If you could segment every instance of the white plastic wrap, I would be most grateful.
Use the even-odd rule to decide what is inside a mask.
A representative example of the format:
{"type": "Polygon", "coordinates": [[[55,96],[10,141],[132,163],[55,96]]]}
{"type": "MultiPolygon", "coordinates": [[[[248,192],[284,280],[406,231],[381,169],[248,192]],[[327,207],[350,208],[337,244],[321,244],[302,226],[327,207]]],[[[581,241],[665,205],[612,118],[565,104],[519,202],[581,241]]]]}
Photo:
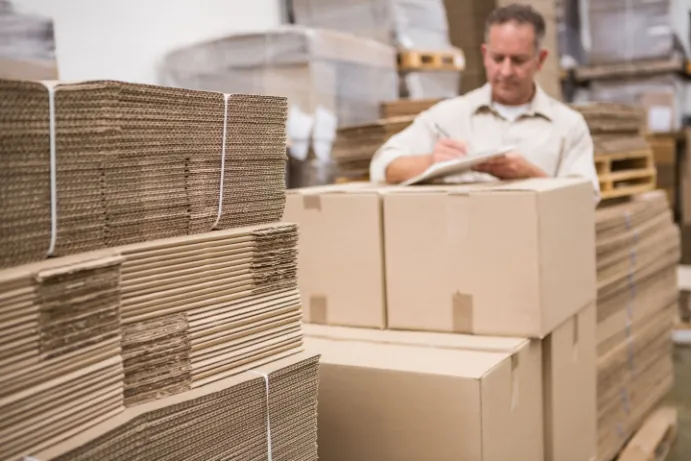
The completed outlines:
{"type": "Polygon", "coordinates": [[[331,29],[374,39],[383,43],[406,48],[430,50],[442,50],[450,47],[447,19],[443,0],[293,0],[293,16],[296,24],[312,27],[331,29]]]}
{"type": "Polygon", "coordinates": [[[568,69],[585,63],[585,53],[581,35],[579,5],[578,0],[557,0],[555,6],[557,22],[557,31],[559,47],[559,52],[561,68],[568,69]]]}
{"type": "Polygon", "coordinates": [[[53,63],[55,59],[55,44],[52,20],[19,11],[8,1],[0,0],[0,58],[10,58],[20,60],[42,61],[53,63]]]}
{"type": "Polygon", "coordinates": [[[589,35],[588,44],[588,60],[591,65],[670,58],[679,53],[688,53],[689,31],[689,0],[586,0],[582,6],[587,13],[587,19],[582,32],[589,35]]]}
{"type": "Polygon", "coordinates": [[[285,26],[267,32],[239,34],[177,50],[166,57],[161,67],[161,83],[166,85],[193,89],[284,96],[288,97],[291,110],[288,122],[288,136],[292,143],[291,154],[299,159],[305,159],[311,147],[317,158],[328,158],[337,127],[370,122],[378,119],[380,101],[398,99],[398,80],[395,49],[372,40],[332,31],[312,29],[294,26],[285,26]]]}
{"type": "Polygon", "coordinates": [[[401,76],[401,96],[405,98],[416,99],[443,99],[458,96],[462,75],[460,71],[436,71],[434,72],[413,72],[407,73],[401,76]]]}

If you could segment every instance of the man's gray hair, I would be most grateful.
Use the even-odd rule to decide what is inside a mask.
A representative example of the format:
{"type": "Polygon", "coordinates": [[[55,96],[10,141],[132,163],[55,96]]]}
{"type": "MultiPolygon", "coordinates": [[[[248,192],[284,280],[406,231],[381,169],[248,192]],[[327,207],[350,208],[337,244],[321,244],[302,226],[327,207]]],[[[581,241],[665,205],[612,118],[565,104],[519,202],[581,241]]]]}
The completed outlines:
{"type": "Polygon", "coordinates": [[[541,47],[541,43],[545,36],[546,28],[544,17],[530,5],[522,4],[512,4],[507,6],[495,9],[487,18],[485,28],[485,41],[488,41],[490,28],[495,25],[500,25],[511,22],[515,22],[519,24],[529,24],[533,26],[535,33],[535,46],[538,51],[541,47]]]}

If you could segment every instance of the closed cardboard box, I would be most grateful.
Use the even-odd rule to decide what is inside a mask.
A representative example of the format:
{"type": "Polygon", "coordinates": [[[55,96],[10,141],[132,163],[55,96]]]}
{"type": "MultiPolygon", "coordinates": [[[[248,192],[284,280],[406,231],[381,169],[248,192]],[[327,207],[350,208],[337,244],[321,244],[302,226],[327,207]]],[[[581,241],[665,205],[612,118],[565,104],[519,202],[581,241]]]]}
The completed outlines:
{"type": "Polygon", "coordinates": [[[559,179],[536,179],[491,185],[414,187],[389,189],[384,195],[385,260],[389,328],[542,338],[596,298],[594,202],[592,185],[585,179],[563,178],[559,179]]]}
{"type": "Polygon", "coordinates": [[[383,331],[313,325],[304,325],[304,334],[309,338],[318,338],[342,342],[353,341],[443,349],[449,349],[517,354],[519,365],[535,368],[529,373],[542,373],[543,382],[531,390],[537,395],[543,394],[544,461],[588,461],[595,459],[596,449],[596,308],[592,303],[564,323],[542,341],[507,337],[488,337],[458,334],[395,331],[391,330],[383,331]],[[542,357],[542,366],[538,363],[542,357]]]}
{"type": "Polygon", "coordinates": [[[305,321],[314,323],[379,328],[386,328],[381,202],[378,190],[366,189],[367,184],[344,185],[288,190],[283,221],[299,224],[298,281],[303,303],[305,321]]]}
{"type": "Polygon", "coordinates": [[[431,460],[496,461],[534,461],[543,459],[543,440],[540,354],[527,342],[515,353],[484,352],[369,342],[336,340],[305,337],[306,350],[321,353],[319,397],[319,457],[331,461],[431,460]]]}

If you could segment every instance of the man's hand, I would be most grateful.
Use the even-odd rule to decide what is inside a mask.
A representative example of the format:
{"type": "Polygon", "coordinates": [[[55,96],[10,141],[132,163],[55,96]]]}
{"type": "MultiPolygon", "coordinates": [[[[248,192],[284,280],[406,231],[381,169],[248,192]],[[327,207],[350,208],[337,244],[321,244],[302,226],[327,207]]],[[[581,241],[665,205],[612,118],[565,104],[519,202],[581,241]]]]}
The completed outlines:
{"type": "Polygon", "coordinates": [[[489,174],[501,179],[523,179],[548,176],[545,172],[538,167],[527,160],[520,154],[516,152],[510,152],[502,156],[491,159],[476,166],[474,170],[480,172],[489,174]]]}
{"type": "Polygon", "coordinates": [[[431,164],[452,160],[463,157],[467,155],[467,144],[461,141],[457,141],[450,139],[442,139],[437,142],[431,155],[431,164]]]}

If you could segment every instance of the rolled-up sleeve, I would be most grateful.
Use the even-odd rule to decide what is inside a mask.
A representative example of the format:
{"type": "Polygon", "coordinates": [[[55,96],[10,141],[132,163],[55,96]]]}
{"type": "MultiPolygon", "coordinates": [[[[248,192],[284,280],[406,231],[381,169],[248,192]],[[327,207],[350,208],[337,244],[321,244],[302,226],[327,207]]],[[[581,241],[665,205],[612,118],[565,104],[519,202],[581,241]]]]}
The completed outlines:
{"type": "Polygon", "coordinates": [[[431,154],[437,138],[431,111],[426,111],[417,116],[411,125],[401,132],[393,136],[376,152],[371,161],[370,166],[370,181],[378,183],[386,183],[386,171],[391,162],[400,157],[431,154]]]}
{"type": "Polygon", "coordinates": [[[593,141],[586,123],[584,119],[580,117],[577,123],[568,131],[565,142],[564,153],[557,174],[558,177],[583,177],[591,180],[593,185],[596,205],[600,201],[601,195],[598,175],[594,162],[594,148],[593,141]]]}

